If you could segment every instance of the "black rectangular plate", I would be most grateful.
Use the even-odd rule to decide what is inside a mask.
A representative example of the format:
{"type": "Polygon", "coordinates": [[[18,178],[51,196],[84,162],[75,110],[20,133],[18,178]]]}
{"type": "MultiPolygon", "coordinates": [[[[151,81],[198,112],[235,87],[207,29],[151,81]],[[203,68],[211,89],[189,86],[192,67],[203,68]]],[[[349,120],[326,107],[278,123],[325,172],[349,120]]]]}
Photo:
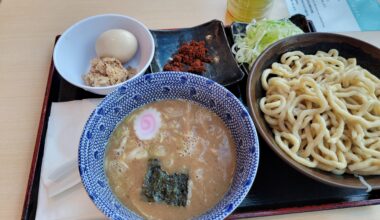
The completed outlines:
{"type": "Polygon", "coordinates": [[[189,28],[174,29],[168,30],[152,30],[151,32],[153,36],[155,44],[155,51],[153,59],[151,63],[151,68],[152,72],[158,72],[162,71],[165,65],[178,50],[181,45],[186,42],[190,42],[192,40],[206,42],[205,46],[208,51],[208,55],[218,59],[206,64],[205,63],[206,71],[200,75],[211,79],[224,86],[233,84],[243,79],[245,73],[239,67],[230,49],[226,32],[223,23],[218,20],[212,20],[203,24],[189,28]]]}

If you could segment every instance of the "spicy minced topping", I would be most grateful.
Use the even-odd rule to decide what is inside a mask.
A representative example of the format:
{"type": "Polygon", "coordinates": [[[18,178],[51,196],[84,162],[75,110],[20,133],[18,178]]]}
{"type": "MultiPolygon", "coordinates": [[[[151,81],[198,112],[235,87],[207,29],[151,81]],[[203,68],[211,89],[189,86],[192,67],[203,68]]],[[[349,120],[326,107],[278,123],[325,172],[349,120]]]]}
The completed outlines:
{"type": "Polygon", "coordinates": [[[191,40],[193,41],[183,43],[175,54],[173,55],[171,60],[163,67],[164,71],[176,71],[196,73],[198,74],[203,73],[206,71],[205,63],[211,63],[212,58],[208,54],[208,50],[205,46],[205,41],[199,41],[191,40]]]}

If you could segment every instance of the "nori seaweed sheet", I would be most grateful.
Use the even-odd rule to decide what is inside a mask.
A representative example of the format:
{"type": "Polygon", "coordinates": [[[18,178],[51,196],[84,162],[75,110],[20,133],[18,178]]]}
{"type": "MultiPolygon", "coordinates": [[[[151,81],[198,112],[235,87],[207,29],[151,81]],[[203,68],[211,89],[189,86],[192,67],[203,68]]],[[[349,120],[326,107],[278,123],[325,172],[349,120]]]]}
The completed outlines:
{"type": "Polygon", "coordinates": [[[160,161],[157,159],[149,159],[148,164],[148,169],[144,179],[144,182],[142,188],[142,193],[146,198],[148,202],[164,202],[169,205],[178,206],[186,206],[187,201],[188,187],[188,181],[189,177],[188,174],[182,173],[175,173],[172,175],[170,175],[165,171],[161,169],[160,161]]]}

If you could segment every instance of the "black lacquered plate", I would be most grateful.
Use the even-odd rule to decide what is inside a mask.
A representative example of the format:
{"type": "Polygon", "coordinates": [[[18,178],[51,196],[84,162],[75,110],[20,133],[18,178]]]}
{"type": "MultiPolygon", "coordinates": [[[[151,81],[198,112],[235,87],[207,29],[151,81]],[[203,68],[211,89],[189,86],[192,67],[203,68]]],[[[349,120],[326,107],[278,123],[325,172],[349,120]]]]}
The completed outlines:
{"type": "Polygon", "coordinates": [[[155,53],[151,65],[151,72],[162,72],[164,66],[172,57],[183,43],[193,40],[198,41],[205,41],[205,46],[208,50],[209,57],[212,57],[211,63],[206,64],[206,71],[200,75],[211,79],[225,86],[233,84],[243,79],[245,73],[240,69],[231,53],[225,29],[223,23],[217,20],[214,20],[194,27],[169,30],[151,30],[155,43],[155,53]]]}

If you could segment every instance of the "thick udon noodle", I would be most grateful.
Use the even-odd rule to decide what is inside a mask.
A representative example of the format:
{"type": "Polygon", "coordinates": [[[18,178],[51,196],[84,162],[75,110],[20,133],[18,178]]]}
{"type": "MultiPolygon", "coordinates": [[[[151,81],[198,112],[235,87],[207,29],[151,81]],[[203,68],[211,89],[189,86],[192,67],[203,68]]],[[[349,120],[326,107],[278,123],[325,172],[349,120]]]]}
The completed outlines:
{"type": "Polygon", "coordinates": [[[331,49],[328,53],[319,51],[314,55],[306,55],[300,51],[287,52],[281,56],[281,63],[273,63],[271,68],[263,71],[261,82],[266,94],[260,101],[260,107],[267,122],[272,127],[277,145],[297,162],[311,168],[317,168],[337,174],[350,173],[365,175],[380,174],[380,80],[365,69],[358,65],[355,58],[346,59],[340,56],[337,50],[331,49]]]}

